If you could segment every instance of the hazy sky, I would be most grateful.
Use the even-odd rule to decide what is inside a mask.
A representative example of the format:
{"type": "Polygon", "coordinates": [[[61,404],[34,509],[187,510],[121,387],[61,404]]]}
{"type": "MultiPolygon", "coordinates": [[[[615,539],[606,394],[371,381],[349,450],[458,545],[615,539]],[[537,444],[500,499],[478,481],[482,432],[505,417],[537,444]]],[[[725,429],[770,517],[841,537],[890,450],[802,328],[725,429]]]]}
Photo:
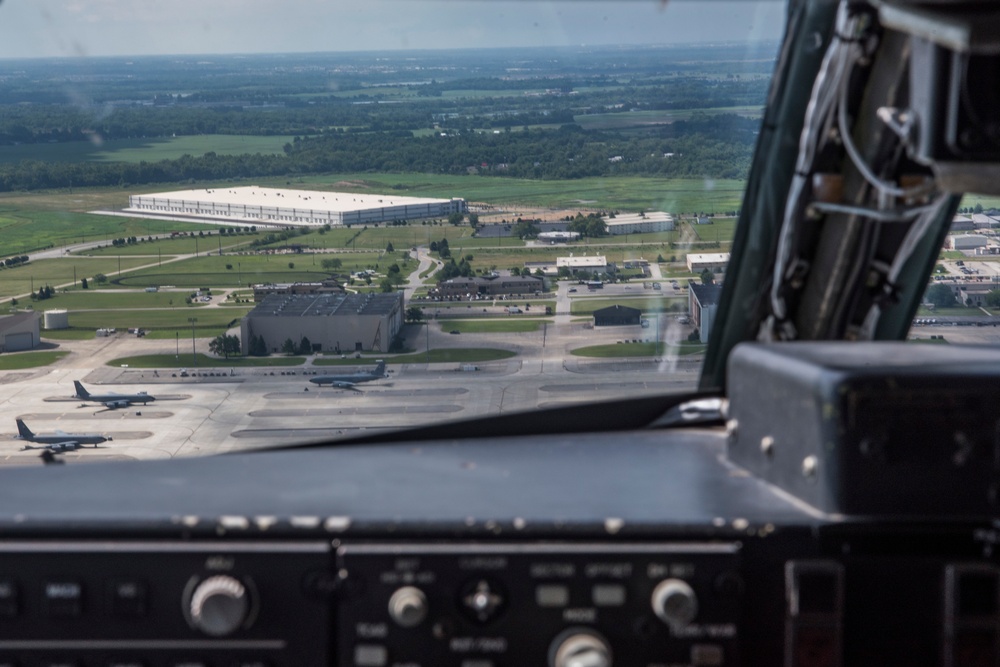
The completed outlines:
{"type": "Polygon", "coordinates": [[[201,53],[297,52],[423,48],[694,42],[779,38],[783,22],[783,2],[676,0],[555,0],[17,0],[0,0],[0,57],[137,55],[201,53]]]}

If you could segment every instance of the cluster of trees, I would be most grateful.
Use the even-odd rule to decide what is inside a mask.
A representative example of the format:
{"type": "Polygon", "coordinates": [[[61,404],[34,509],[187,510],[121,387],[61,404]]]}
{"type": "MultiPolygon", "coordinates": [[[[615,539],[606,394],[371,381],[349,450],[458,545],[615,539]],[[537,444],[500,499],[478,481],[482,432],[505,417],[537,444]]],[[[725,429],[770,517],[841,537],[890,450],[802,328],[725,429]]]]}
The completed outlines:
{"type": "Polygon", "coordinates": [[[582,237],[590,237],[592,238],[608,236],[607,225],[599,214],[590,213],[585,216],[579,212],[569,224],[569,231],[580,233],[582,237]]]}
{"type": "Polygon", "coordinates": [[[221,334],[210,341],[209,345],[209,349],[211,353],[228,359],[230,355],[238,355],[241,351],[241,345],[240,338],[235,335],[221,334]]]}
{"type": "Polygon", "coordinates": [[[437,252],[442,259],[447,259],[451,258],[451,254],[447,238],[445,238],[440,241],[432,241],[429,247],[431,252],[437,252]]]}
{"type": "Polygon", "coordinates": [[[394,263],[388,267],[386,276],[380,283],[380,291],[386,293],[395,291],[397,287],[406,282],[406,278],[402,275],[402,271],[398,264],[394,263]]]}
{"type": "Polygon", "coordinates": [[[23,255],[6,258],[2,261],[2,266],[7,268],[19,266],[28,263],[29,259],[29,255],[23,255]]]}
{"type": "Polygon", "coordinates": [[[248,344],[247,351],[248,355],[261,357],[269,355],[266,343],[263,337],[253,334],[251,334],[248,340],[248,344]]]}
{"type": "Polygon", "coordinates": [[[304,355],[308,355],[312,353],[312,346],[311,342],[307,337],[303,336],[297,345],[291,338],[287,338],[283,343],[281,347],[282,354],[283,353],[290,356],[295,354],[304,355]]]}
{"type": "Polygon", "coordinates": [[[435,274],[434,279],[439,282],[457,277],[469,277],[473,276],[475,272],[467,256],[462,258],[457,264],[453,257],[435,274]]]}
{"type": "Polygon", "coordinates": [[[742,178],[747,173],[758,121],[737,116],[695,116],[689,120],[675,122],[652,133],[634,135],[587,131],[570,124],[559,130],[535,130],[495,134],[472,133],[451,137],[401,137],[391,133],[324,135],[305,138],[288,147],[286,155],[263,154],[219,155],[211,151],[199,157],[188,156],[155,162],[51,162],[30,160],[0,165],[0,191],[29,190],[58,187],[129,186],[190,180],[217,180],[240,177],[293,175],[332,172],[403,171],[464,174],[470,165],[487,165],[479,172],[498,177],[562,179],[618,175],[653,175],[676,177],[742,178]],[[623,158],[612,163],[611,157],[623,158]]]}
{"type": "Polygon", "coordinates": [[[112,246],[117,247],[135,244],[139,242],[137,236],[133,236],[126,238],[118,238],[112,240],[112,246]]]}
{"type": "Polygon", "coordinates": [[[39,288],[38,292],[31,295],[33,300],[46,300],[50,298],[55,294],[55,290],[51,286],[47,285],[39,288]]]}

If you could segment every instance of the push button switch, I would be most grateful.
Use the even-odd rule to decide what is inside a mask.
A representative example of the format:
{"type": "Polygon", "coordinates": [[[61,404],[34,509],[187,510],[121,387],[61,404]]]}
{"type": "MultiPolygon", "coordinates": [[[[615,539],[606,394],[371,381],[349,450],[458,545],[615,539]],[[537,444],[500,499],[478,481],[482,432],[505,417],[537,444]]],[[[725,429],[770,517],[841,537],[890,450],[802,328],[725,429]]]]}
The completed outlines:
{"type": "Polygon", "coordinates": [[[45,583],[43,587],[43,597],[46,612],[48,616],[56,618],[67,618],[81,616],[83,608],[83,588],[80,582],[72,580],[53,580],[45,583]]]}
{"type": "Polygon", "coordinates": [[[135,580],[116,580],[109,583],[110,605],[112,615],[119,617],[144,617],[147,612],[147,587],[144,582],[135,580]]]}
{"type": "MultiPolygon", "coordinates": [[[[12,579],[4,578],[0,578],[0,617],[15,617],[19,612],[18,587],[12,579]]],[[[0,667],[4,664],[0,663],[0,667]]]]}

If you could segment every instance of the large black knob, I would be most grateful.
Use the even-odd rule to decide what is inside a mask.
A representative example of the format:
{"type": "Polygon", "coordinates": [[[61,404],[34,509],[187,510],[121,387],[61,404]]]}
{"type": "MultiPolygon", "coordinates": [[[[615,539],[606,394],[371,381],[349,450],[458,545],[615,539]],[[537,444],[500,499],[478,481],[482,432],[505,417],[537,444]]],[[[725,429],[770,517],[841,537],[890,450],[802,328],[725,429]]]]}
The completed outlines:
{"type": "Polygon", "coordinates": [[[249,593],[243,583],[229,575],[216,575],[201,581],[194,589],[188,602],[188,617],[195,628],[209,635],[218,637],[228,635],[239,629],[248,618],[251,606],[249,593]]]}

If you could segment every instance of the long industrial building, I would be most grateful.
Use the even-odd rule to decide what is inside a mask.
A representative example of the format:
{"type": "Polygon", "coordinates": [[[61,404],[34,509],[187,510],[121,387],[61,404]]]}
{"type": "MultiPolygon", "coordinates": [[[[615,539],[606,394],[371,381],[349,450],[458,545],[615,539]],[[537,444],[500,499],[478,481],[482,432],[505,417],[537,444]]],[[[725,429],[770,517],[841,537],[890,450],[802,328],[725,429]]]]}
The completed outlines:
{"type": "Polygon", "coordinates": [[[267,352],[275,353],[280,351],[285,340],[291,339],[297,346],[303,337],[308,338],[314,352],[343,353],[358,351],[386,352],[403,324],[403,294],[398,292],[389,293],[345,294],[310,294],[306,295],[276,294],[267,296],[241,321],[241,342],[244,355],[251,351],[251,337],[263,338],[267,352]]]}
{"type": "Polygon", "coordinates": [[[442,199],[407,197],[392,195],[329,192],[267,188],[249,186],[244,187],[189,190],[130,196],[127,212],[143,217],[204,220],[208,222],[281,226],[345,226],[448,216],[453,213],[467,213],[467,206],[464,198],[442,199]]]}

